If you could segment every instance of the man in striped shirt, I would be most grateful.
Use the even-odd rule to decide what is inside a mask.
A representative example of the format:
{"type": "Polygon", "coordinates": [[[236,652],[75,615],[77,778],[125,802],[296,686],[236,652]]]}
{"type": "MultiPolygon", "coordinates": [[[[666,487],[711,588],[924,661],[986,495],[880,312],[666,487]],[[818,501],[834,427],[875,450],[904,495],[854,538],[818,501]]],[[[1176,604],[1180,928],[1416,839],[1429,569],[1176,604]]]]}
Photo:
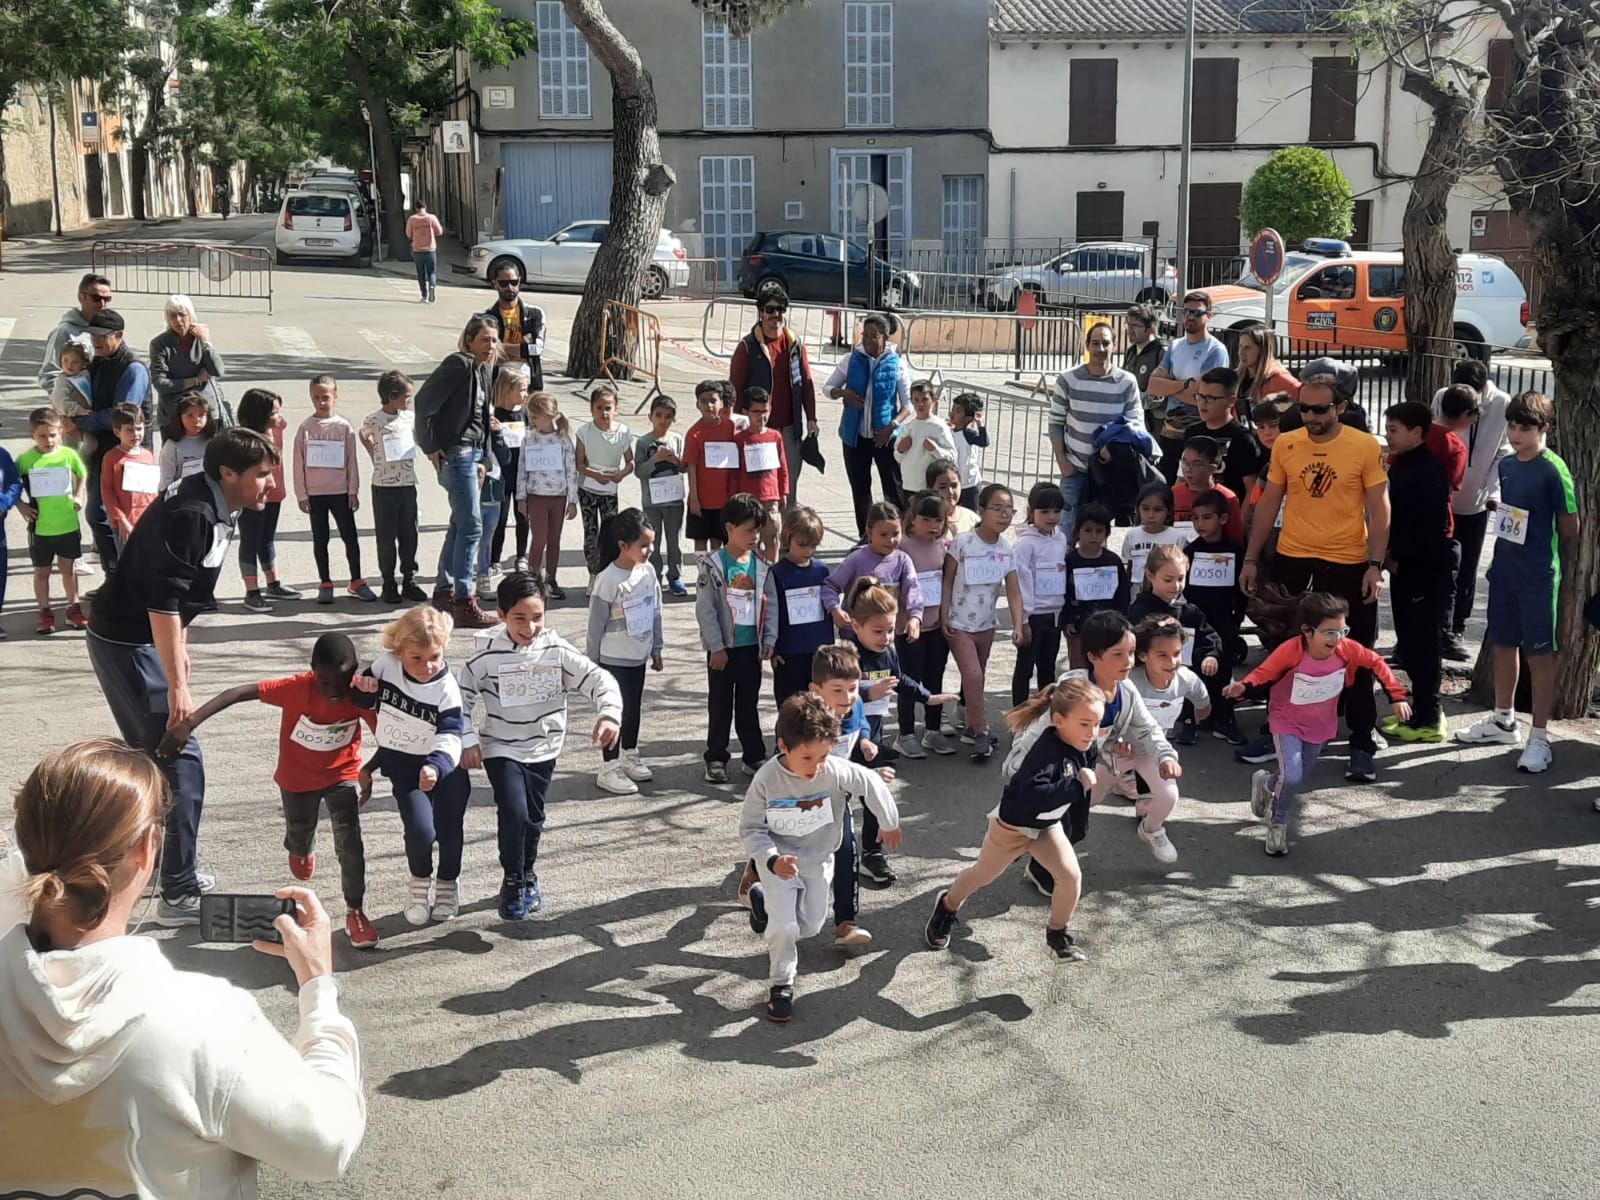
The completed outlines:
{"type": "Polygon", "coordinates": [[[1121,418],[1140,431],[1145,429],[1139,385],[1133,374],[1111,363],[1112,325],[1102,322],[1092,326],[1085,337],[1090,361],[1058,376],[1052,391],[1048,433],[1061,477],[1060,484],[1065,503],[1061,527],[1072,537],[1096,434],[1105,425],[1121,418]]]}

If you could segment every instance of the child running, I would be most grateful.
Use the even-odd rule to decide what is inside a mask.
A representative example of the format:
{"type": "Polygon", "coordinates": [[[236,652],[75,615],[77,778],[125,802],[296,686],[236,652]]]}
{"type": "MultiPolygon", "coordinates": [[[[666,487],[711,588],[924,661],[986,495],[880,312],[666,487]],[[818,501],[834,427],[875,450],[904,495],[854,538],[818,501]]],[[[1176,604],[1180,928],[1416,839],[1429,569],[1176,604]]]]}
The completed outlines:
{"type": "Polygon", "coordinates": [[[100,473],[101,500],[110,521],[119,553],[131,535],[134,526],[158,495],[160,470],[155,457],[142,443],[144,431],[143,414],[137,405],[119,403],[112,411],[112,429],[118,444],[109,451],[102,462],[100,473]]]}
{"type": "Polygon", "coordinates": [[[404,843],[410,875],[404,918],[412,927],[454,919],[460,910],[459,879],[464,842],[464,818],[471,790],[470,779],[461,764],[463,737],[469,732],[458,684],[445,659],[453,623],[450,616],[420,604],[383,628],[383,651],[353,683],[357,706],[376,709],[377,768],[390,780],[405,832],[404,843]],[[433,846],[437,840],[439,851],[437,875],[434,870],[433,846]]]}
{"type": "Polygon", "coordinates": [[[567,598],[557,581],[563,522],[577,517],[579,480],[574,447],[566,418],[560,413],[556,396],[539,390],[528,397],[526,408],[530,427],[525,434],[516,485],[516,498],[527,515],[529,526],[528,558],[531,570],[537,574],[543,557],[545,590],[550,599],[559,601],[567,598]]]}
{"type": "Polygon", "coordinates": [[[777,614],[776,640],[763,650],[772,663],[775,707],[780,707],[789,696],[806,691],[812,680],[812,658],[818,650],[834,640],[833,626],[825,614],[821,596],[830,569],[814,555],[824,535],[824,525],[813,508],[801,506],[791,510],[783,522],[778,538],[783,555],[769,570],[765,587],[765,605],[777,614]]]}
{"type": "Polygon", "coordinates": [[[240,425],[269,438],[279,455],[280,463],[271,476],[265,505],[258,511],[246,506],[238,516],[239,562],[246,590],[245,607],[260,613],[272,612],[269,600],[276,599],[290,601],[301,599],[302,592],[281,582],[276,566],[275,538],[283,501],[287,498],[286,471],[282,464],[283,440],[287,423],[281,412],[282,400],[278,394],[265,389],[250,388],[240,398],[237,415],[240,425]],[[266,580],[265,590],[260,585],[261,574],[266,580]]]}
{"type": "Polygon", "coordinates": [[[216,430],[208,400],[200,392],[185,392],[177,398],[171,418],[161,431],[163,443],[160,455],[158,489],[163,492],[180,479],[203,471],[205,449],[216,430]]]}
{"type": "MultiPolygon", "coordinates": [[[[949,659],[949,646],[943,627],[943,566],[949,526],[942,495],[929,489],[911,496],[904,517],[904,536],[900,548],[913,562],[923,605],[919,637],[913,640],[901,634],[895,642],[903,665],[913,678],[924,681],[930,691],[942,691],[944,675],[949,659]]],[[[902,693],[899,700],[897,752],[910,759],[925,759],[927,750],[942,756],[956,753],[940,729],[946,708],[940,704],[924,704],[925,726],[920,742],[915,733],[916,696],[902,693]]]]}
{"type": "Polygon", "coordinates": [[[827,913],[834,854],[840,845],[852,802],[859,799],[881,824],[884,845],[893,850],[900,845],[899,815],[888,789],[875,773],[832,754],[841,727],[836,715],[819,696],[792,696],[779,711],[776,730],[778,754],[758,770],[745,795],[739,831],[745,852],[755,861],[763,892],[769,950],[769,994],[766,1009],[769,1020],[782,1023],[792,1018],[799,939],[813,937],[822,927],[827,913]]]}
{"type": "MultiPolygon", "coordinates": [[[[1183,549],[1170,543],[1153,547],[1146,556],[1143,589],[1130,606],[1129,617],[1135,624],[1153,615],[1176,618],[1188,633],[1183,646],[1183,666],[1194,666],[1197,658],[1199,675],[1207,679],[1219,674],[1224,653],[1220,638],[1200,608],[1183,597],[1188,561],[1183,549]]],[[[1197,723],[1192,713],[1186,713],[1179,721],[1172,740],[1176,745],[1193,745],[1197,739],[1197,723]]]]}
{"type": "Polygon", "coordinates": [[[1225,690],[1230,699],[1238,699],[1250,688],[1269,688],[1268,715],[1278,754],[1277,770],[1258,769],[1251,778],[1250,803],[1254,817],[1269,820],[1264,850],[1269,856],[1283,856],[1289,852],[1288,830],[1299,792],[1325,746],[1337,732],[1339,695],[1354,682],[1357,670],[1371,670],[1390,697],[1394,714],[1403,721],[1411,717],[1406,693],[1380,655],[1348,637],[1348,604],[1341,598],[1313,591],[1300,598],[1298,608],[1300,634],[1277,647],[1259,667],[1225,690]]]}
{"type": "Polygon", "coordinates": [[[960,672],[967,724],[961,734],[961,742],[973,745],[972,760],[982,763],[989,759],[999,741],[989,731],[985,702],[986,670],[995,635],[997,600],[1004,590],[1013,627],[1013,643],[1024,648],[1030,639],[1017,577],[1015,552],[1004,536],[1014,513],[1011,491],[1000,484],[988,484],[979,494],[980,519],[977,528],[954,539],[947,552],[943,571],[944,623],[952,654],[960,672]]]}
{"type": "Polygon", "coordinates": [[[497,812],[499,861],[503,874],[498,911],[505,920],[521,920],[542,909],[544,899],[535,867],[545,819],[545,800],[556,763],[565,743],[568,695],[578,691],[598,710],[591,741],[604,749],[616,746],[623,713],[622,696],[612,676],[545,625],[547,589],[536,574],[513,573],[501,579],[496,597],[501,624],[476,634],[479,647],[463,668],[460,683],[463,711],[468,719],[462,761],[466,768],[484,767],[493,790],[497,812]],[[470,720],[481,699],[483,721],[475,733],[470,720]]]}
{"type": "Polygon", "coordinates": [[[235,704],[254,700],[280,709],[279,749],[274,781],[279,787],[286,829],[284,842],[290,874],[298,881],[312,880],[315,868],[315,837],[322,805],[327,804],[347,912],[345,927],[352,946],[365,950],[377,946],[378,934],[364,911],[366,872],[364,846],[360,828],[357,783],[361,768],[361,725],[373,718],[352,699],[352,679],[358,666],[355,647],[343,633],[325,633],[313,645],[309,671],[287,677],[240,685],[223,692],[167,731],[157,754],[164,758],[176,757],[200,724],[235,704]]]}
{"type": "Polygon", "coordinates": [[[294,438],[294,485],[299,509],[311,517],[314,560],[319,573],[318,605],[333,605],[335,596],[329,560],[330,518],[336,524],[344,546],[349,574],[348,594],[359,600],[376,603],[378,599],[362,576],[360,544],[354,514],[359,508],[360,467],[355,453],[357,440],[351,424],[335,412],[339,401],[337,381],[331,374],[319,374],[310,381],[310,392],[314,413],[299,425],[294,438]]]}
{"type": "MultiPolygon", "coordinates": [[[[1137,665],[1129,677],[1163,734],[1169,735],[1181,715],[1187,710],[1203,723],[1211,714],[1211,699],[1205,682],[1182,662],[1187,633],[1176,617],[1150,615],[1135,628],[1137,665]]],[[[1115,784],[1118,794],[1135,800],[1145,786],[1129,766],[1120,773],[1115,784]]]]}
{"type": "Polygon", "coordinates": [[[638,740],[647,662],[656,673],[663,670],[662,596],[660,582],[650,561],[656,532],[648,518],[636,507],[609,516],[601,529],[603,567],[591,590],[586,649],[589,658],[601,664],[615,679],[621,691],[623,711],[620,744],[603,748],[603,766],[595,781],[603,790],[617,794],[637,794],[637,782],[651,781],[654,772],[640,759],[638,740]]]}
{"type": "Polygon", "coordinates": [[[584,531],[584,554],[589,573],[589,587],[604,566],[601,552],[600,529],[605,519],[619,511],[618,483],[633,473],[634,462],[633,439],[627,426],[617,420],[618,405],[615,392],[608,386],[595,388],[590,397],[591,421],[580,427],[577,434],[576,467],[580,480],[578,500],[584,531]]]}
{"type": "Polygon", "coordinates": [[[1049,727],[1041,731],[1004,788],[1000,801],[988,815],[988,826],[976,861],[961,871],[949,887],[939,892],[925,930],[925,940],[932,949],[946,948],[961,907],[970,896],[999,877],[1016,860],[1026,852],[1055,878],[1045,939],[1048,955],[1059,964],[1082,963],[1087,958],[1068,930],[1081,893],[1081,869],[1061,824],[1075,804],[1081,807],[1089,790],[1096,784],[1097,740],[1105,709],[1105,699],[1088,679],[1071,678],[1042,688],[1032,699],[1006,713],[1007,724],[1019,734],[1048,713],[1049,727]]]}
{"type": "Polygon", "coordinates": [[[1030,632],[1027,644],[1016,646],[1016,661],[1012,681],[1012,706],[1020,705],[1031,695],[1030,676],[1037,676],[1036,689],[1055,681],[1061,638],[1061,616],[1067,588],[1066,563],[1070,542],[1060,528],[1065,502],[1061,489],[1053,483],[1039,482],[1030,489],[1025,523],[1016,538],[1017,577],[1030,632]]]}

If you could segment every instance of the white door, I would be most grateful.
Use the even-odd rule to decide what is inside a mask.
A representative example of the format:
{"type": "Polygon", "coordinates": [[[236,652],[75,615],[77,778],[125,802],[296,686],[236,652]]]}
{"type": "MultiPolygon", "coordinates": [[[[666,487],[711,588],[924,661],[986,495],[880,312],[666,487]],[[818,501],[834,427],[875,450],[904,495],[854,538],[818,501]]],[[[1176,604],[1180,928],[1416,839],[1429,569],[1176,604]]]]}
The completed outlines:
{"type": "Polygon", "coordinates": [[[879,252],[883,254],[886,225],[887,259],[897,264],[903,264],[909,247],[911,224],[911,150],[904,149],[884,151],[856,151],[836,150],[832,151],[832,176],[835,182],[834,231],[845,235],[859,246],[866,246],[868,238],[867,220],[853,214],[851,201],[858,184],[877,181],[887,192],[887,213],[875,213],[879,252]]]}
{"type": "Polygon", "coordinates": [[[755,232],[755,160],[753,156],[703,156],[700,160],[700,193],[701,229],[706,255],[715,261],[717,291],[724,291],[736,286],[742,257],[755,232]]]}

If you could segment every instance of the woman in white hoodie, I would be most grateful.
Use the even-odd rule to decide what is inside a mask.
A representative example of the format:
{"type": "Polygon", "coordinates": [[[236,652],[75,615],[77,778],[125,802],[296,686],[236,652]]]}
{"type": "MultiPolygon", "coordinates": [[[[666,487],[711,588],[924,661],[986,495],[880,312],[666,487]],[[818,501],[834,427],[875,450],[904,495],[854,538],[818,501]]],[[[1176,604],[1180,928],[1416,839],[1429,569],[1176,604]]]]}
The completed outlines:
{"type": "Polygon", "coordinates": [[[0,1121],[6,1149],[0,1156],[0,1195],[99,1195],[157,1200],[185,1197],[243,1199],[257,1197],[257,1162],[266,1162],[303,1181],[332,1181],[344,1173],[365,1131],[357,1035],[337,1006],[328,918],[313,892],[295,887],[277,893],[296,902],[298,915],[276,919],[283,945],[255,944],[287,959],[299,982],[299,1025],[290,1043],[271,1026],[250,994],[218,978],[173,970],[156,942],[127,931],[163,844],[165,783],[151,758],[114,739],[93,739],[66,748],[40,762],[17,795],[15,851],[0,859],[0,1121]]]}

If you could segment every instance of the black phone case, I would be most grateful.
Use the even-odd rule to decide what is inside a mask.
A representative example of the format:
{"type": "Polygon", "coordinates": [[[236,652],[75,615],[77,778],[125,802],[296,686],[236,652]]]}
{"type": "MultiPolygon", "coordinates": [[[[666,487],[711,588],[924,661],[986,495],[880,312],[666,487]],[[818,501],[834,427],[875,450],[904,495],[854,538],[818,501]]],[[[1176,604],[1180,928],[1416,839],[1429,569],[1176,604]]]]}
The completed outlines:
{"type": "Polygon", "coordinates": [[[248,943],[258,939],[278,943],[283,940],[273,924],[274,918],[284,914],[293,915],[296,911],[294,901],[269,895],[212,893],[202,895],[200,905],[200,941],[223,943],[248,943]]]}

